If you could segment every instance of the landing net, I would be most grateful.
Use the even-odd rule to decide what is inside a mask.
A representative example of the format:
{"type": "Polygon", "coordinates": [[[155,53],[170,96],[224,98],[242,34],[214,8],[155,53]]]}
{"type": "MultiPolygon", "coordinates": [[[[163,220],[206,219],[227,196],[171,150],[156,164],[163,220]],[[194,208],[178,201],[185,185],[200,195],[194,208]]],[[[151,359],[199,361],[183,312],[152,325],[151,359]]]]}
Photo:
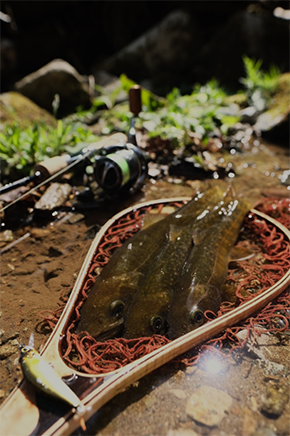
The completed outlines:
{"type": "MultiPolygon", "coordinates": [[[[86,333],[76,334],[76,326],[80,316],[80,309],[96,279],[116,249],[141,228],[142,216],[150,211],[161,212],[167,204],[138,209],[121,218],[116,224],[110,227],[104,235],[91,264],[74,310],[74,315],[70,322],[62,344],[63,359],[72,367],[79,371],[91,374],[102,374],[116,370],[166,344],[171,341],[164,336],[156,335],[150,337],[127,340],[123,338],[110,339],[105,342],[99,342],[86,333]]],[[[209,311],[204,312],[208,322],[213,319],[222,315],[262,293],[279,280],[289,270],[290,262],[289,242],[281,230],[274,225],[251,212],[245,219],[236,245],[248,248],[255,253],[252,258],[238,262],[230,262],[226,285],[236,287],[236,300],[223,302],[217,315],[209,311]]],[[[205,350],[215,353],[222,350],[227,356],[231,356],[233,352],[244,347],[251,332],[261,334],[261,331],[282,332],[289,331],[290,315],[290,292],[287,288],[278,298],[272,301],[264,308],[242,323],[227,329],[220,335],[195,348],[192,352],[181,357],[177,360],[187,365],[196,364],[205,350]],[[245,339],[240,339],[238,333],[245,328],[247,333],[245,339]],[[226,351],[223,350],[226,343],[226,351]]],[[[256,209],[268,214],[289,228],[290,226],[290,199],[267,199],[256,205],[256,209]]],[[[63,295],[58,308],[55,312],[43,311],[39,314],[52,330],[55,326],[65,306],[69,295],[63,295]]],[[[183,203],[174,203],[169,206],[180,207],[183,203]]]]}

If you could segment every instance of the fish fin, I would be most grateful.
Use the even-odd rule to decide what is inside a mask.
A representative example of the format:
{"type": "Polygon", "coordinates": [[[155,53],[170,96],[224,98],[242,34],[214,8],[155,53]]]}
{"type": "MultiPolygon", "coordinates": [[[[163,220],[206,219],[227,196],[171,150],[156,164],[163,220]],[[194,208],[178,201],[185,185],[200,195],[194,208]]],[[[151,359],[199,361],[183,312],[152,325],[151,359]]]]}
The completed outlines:
{"type": "Polygon", "coordinates": [[[33,331],[30,335],[28,346],[33,347],[34,347],[34,335],[33,331]]]}
{"type": "Polygon", "coordinates": [[[227,301],[234,304],[237,302],[236,289],[233,285],[230,285],[226,284],[221,287],[221,293],[222,301],[227,301]]]}
{"type": "Polygon", "coordinates": [[[247,260],[253,257],[255,254],[253,251],[248,248],[243,247],[239,246],[234,246],[231,250],[229,258],[229,262],[234,261],[240,261],[247,260]]]}
{"type": "Polygon", "coordinates": [[[153,213],[149,213],[145,215],[142,220],[142,229],[145,229],[159,221],[163,219],[167,216],[167,214],[153,213]]]}
{"type": "Polygon", "coordinates": [[[183,230],[183,227],[172,224],[169,227],[169,239],[171,242],[176,240],[181,234],[183,230]]]}
{"type": "Polygon", "coordinates": [[[203,238],[207,233],[208,232],[204,229],[198,229],[198,228],[193,231],[193,235],[192,237],[194,245],[198,245],[202,240],[203,238]]]}

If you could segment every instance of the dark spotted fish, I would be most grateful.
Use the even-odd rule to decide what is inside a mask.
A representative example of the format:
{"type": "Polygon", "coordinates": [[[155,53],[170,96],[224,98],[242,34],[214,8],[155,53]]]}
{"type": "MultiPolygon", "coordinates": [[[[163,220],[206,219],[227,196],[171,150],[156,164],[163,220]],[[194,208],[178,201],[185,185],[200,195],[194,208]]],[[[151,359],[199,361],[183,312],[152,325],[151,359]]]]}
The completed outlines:
{"type": "Polygon", "coordinates": [[[80,319],[77,332],[85,331],[99,340],[105,339],[116,336],[123,326],[124,318],[141,283],[144,278],[144,274],[154,261],[170,237],[170,227],[185,225],[212,208],[214,204],[222,198],[223,192],[219,187],[212,187],[198,194],[188,203],[164,218],[146,228],[141,230],[115,251],[107,265],[102,270],[80,311],[80,319]]]}
{"type": "Polygon", "coordinates": [[[243,200],[231,199],[220,211],[220,219],[212,225],[210,229],[203,234],[202,231],[199,237],[200,241],[195,244],[182,270],[181,274],[175,287],[171,306],[169,312],[168,318],[169,330],[169,336],[172,340],[202,325],[204,321],[204,311],[210,310],[216,313],[220,306],[222,300],[221,289],[227,278],[228,264],[231,250],[235,243],[239,234],[242,223],[246,214],[250,209],[249,203],[243,200]]]}
{"type": "Polygon", "coordinates": [[[148,270],[145,277],[142,281],[125,318],[123,336],[126,338],[132,338],[148,336],[155,334],[165,334],[167,330],[167,315],[173,294],[173,290],[184,264],[192,249],[196,238],[198,239],[213,223],[219,219],[220,213],[224,208],[225,196],[213,206],[212,204],[202,210],[198,216],[193,215],[191,221],[183,226],[171,226],[170,231],[170,236],[167,242],[163,247],[153,264],[148,270]]]}

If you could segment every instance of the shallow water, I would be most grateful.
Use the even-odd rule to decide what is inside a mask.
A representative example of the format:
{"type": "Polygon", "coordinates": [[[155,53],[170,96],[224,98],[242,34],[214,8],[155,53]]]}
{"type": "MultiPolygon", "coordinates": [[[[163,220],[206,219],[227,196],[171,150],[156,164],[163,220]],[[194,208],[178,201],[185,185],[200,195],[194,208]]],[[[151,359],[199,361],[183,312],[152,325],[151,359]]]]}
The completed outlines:
{"type": "MultiPolygon", "coordinates": [[[[213,362],[211,370],[201,364],[193,369],[170,363],[155,371],[124,391],[102,408],[89,422],[85,434],[112,435],[161,435],[262,436],[289,435],[290,404],[289,399],[278,417],[270,417],[261,412],[261,406],[269,383],[289,384],[289,335],[279,336],[270,335],[265,344],[265,359],[246,351],[241,354],[238,362],[223,362],[220,372],[215,373],[220,363],[213,362]],[[229,394],[232,399],[232,405],[219,424],[212,427],[198,423],[187,414],[186,407],[190,396],[200,387],[209,385],[229,394]]],[[[83,210],[84,219],[72,224],[64,217],[46,225],[45,232],[28,224],[14,233],[15,239],[30,232],[30,236],[1,255],[1,337],[0,356],[1,378],[0,393],[2,402],[22,377],[18,361],[19,354],[18,343],[28,343],[30,333],[34,332],[36,349],[42,346],[50,335],[43,328],[39,312],[43,310],[55,310],[62,291],[68,289],[74,282],[97,229],[116,213],[130,205],[149,200],[162,198],[190,196],[201,181],[185,181],[170,178],[170,180],[148,181],[144,189],[133,197],[113,202],[97,209],[83,210]]],[[[235,191],[251,198],[253,205],[262,197],[289,197],[289,191],[286,186],[281,184],[279,177],[290,165],[287,147],[258,143],[243,153],[228,154],[227,160],[233,163],[237,175],[233,180],[235,191]]]]}

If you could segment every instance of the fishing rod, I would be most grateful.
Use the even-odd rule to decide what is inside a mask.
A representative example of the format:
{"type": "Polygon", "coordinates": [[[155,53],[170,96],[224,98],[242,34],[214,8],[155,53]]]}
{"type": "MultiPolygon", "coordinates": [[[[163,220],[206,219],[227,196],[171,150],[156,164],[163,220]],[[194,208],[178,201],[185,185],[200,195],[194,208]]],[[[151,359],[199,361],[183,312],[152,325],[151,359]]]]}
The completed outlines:
{"type": "Polygon", "coordinates": [[[143,184],[148,172],[148,157],[137,145],[135,125],[135,118],[140,112],[142,108],[141,93],[141,86],[135,85],[129,90],[129,98],[130,110],[133,115],[128,135],[128,139],[124,133],[117,133],[103,139],[87,145],[76,155],[71,155],[67,154],[60,156],[56,156],[36,164],[33,170],[34,174],[8,184],[0,188],[0,195],[33,182],[38,184],[4,207],[0,211],[1,212],[10,207],[44,185],[50,182],[64,173],[75,167],[79,163],[96,155],[93,162],[94,166],[94,175],[96,180],[99,185],[105,192],[110,194],[121,191],[128,191],[132,193],[138,190],[143,184]]]}

